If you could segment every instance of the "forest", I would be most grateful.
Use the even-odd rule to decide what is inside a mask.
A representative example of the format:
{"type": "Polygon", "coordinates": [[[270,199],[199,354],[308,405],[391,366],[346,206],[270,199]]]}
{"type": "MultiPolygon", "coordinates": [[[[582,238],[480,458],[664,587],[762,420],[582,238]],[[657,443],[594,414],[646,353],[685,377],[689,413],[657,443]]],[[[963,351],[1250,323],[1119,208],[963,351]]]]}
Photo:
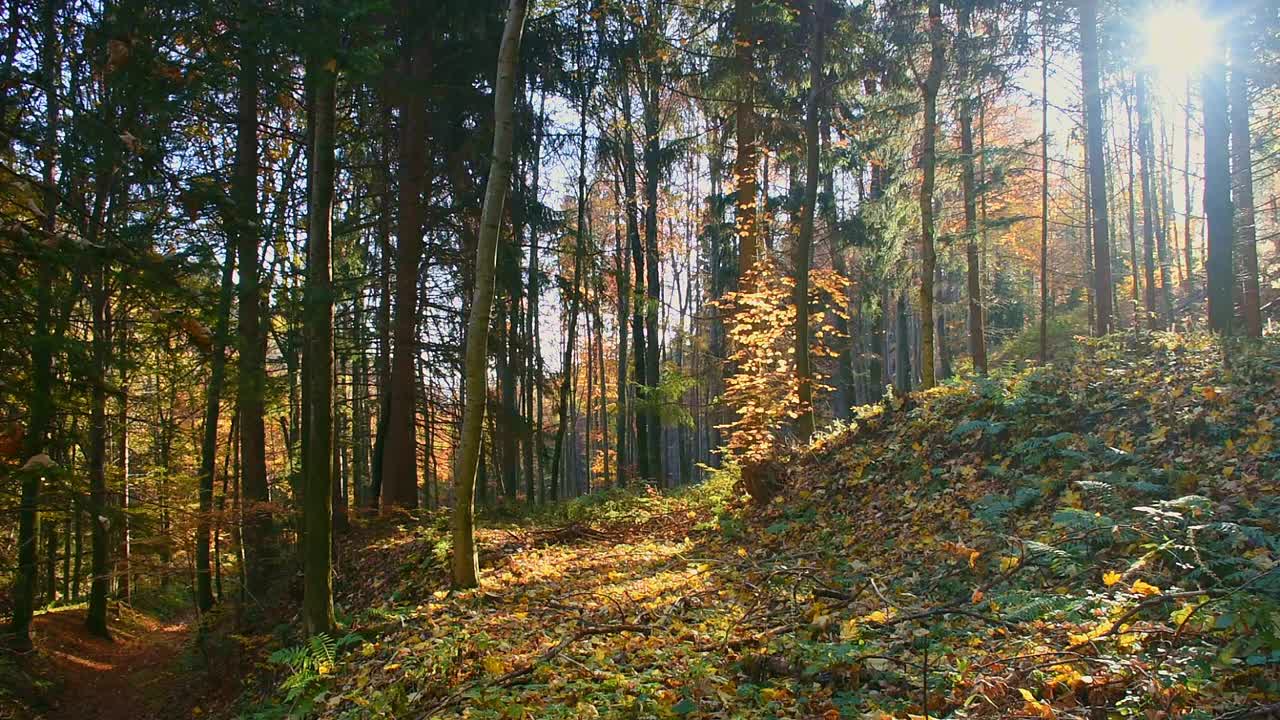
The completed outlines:
{"type": "Polygon", "coordinates": [[[190,718],[689,718],[1219,720],[1280,718],[1280,26],[1273,0],[481,0],[0,0],[0,717],[18,720],[190,718]]]}

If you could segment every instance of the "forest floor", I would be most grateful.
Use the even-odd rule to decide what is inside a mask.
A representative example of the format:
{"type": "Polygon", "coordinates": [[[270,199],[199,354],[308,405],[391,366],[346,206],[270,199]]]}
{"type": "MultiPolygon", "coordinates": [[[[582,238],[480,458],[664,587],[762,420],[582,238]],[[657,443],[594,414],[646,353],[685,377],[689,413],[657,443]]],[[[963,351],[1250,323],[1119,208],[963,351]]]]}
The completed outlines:
{"type": "Polygon", "coordinates": [[[189,716],[192,698],[189,692],[189,678],[181,661],[190,636],[189,618],[185,616],[164,620],[114,604],[110,621],[112,640],[91,636],[84,628],[86,612],[83,606],[45,612],[34,619],[33,632],[41,657],[41,676],[56,690],[48,694],[56,700],[39,716],[48,720],[77,720],[90,717],[100,720],[143,720],[189,716]]]}
{"type": "Polygon", "coordinates": [[[357,528],[342,544],[337,583],[344,636],[283,647],[272,655],[276,683],[262,685],[248,717],[547,719],[570,718],[838,719],[1013,718],[1215,720],[1280,714],[1280,344],[1226,350],[1206,339],[1158,336],[1089,342],[1079,355],[1050,368],[1003,372],[860,408],[855,419],[778,458],[780,495],[761,507],[744,498],[730,470],[699,486],[670,493],[613,491],[571,501],[528,517],[487,517],[480,532],[482,587],[461,593],[448,588],[448,519],[438,514],[357,528]]]}

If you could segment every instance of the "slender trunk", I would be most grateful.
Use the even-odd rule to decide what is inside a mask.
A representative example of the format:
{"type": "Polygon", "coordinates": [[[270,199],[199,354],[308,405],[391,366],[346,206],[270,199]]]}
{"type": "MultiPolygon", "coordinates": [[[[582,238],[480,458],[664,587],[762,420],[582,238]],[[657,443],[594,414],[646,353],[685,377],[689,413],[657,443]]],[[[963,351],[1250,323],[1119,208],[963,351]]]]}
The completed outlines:
{"type": "MultiPolygon", "coordinates": [[[[975,187],[975,161],[973,141],[973,99],[966,91],[960,99],[959,118],[961,137],[961,182],[964,200],[965,233],[967,237],[966,254],[966,280],[968,303],[969,348],[975,371],[982,376],[988,372],[984,320],[982,306],[982,288],[978,241],[977,205],[975,187]]],[[[957,50],[959,70],[964,83],[974,83],[970,28],[970,10],[968,5],[963,5],[957,16],[960,28],[960,38],[957,50]]]]}
{"type": "Polygon", "coordinates": [[[1148,81],[1144,73],[1139,73],[1136,82],[1136,108],[1139,122],[1138,135],[1138,151],[1140,162],[1140,180],[1143,210],[1142,217],[1143,248],[1144,300],[1145,309],[1152,329],[1160,329],[1160,320],[1162,316],[1157,307],[1155,275],[1155,200],[1152,181],[1153,163],[1151,121],[1147,87],[1148,81]]]}
{"type": "MultiPolygon", "coordinates": [[[[1228,145],[1230,133],[1225,61],[1221,49],[1215,49],[1205,67],[1202,80],[1205,178],[1205,210],[1207,229],[1207,306],[1209,330],[1227,336],[1233,332],[1233,240],[1231,186],[1228,145]]],[[[1222,8],[1229,5],[1225,0],[1218,0],[1210,5],[1222,8]]]]}
{"type": "Polygon", "coordinates": [[[940,0],[929,0],[928,25],[930,48],[930,60],[927,74],[921,84],[924,112],[920,159],[922,178],[919,200],[921,223],[921,283],[919,295],[921,322],[920,351],[921,386],[925,389],[932,388],[935,384],[934,279],[936,264],[934,213],[933,209],[936,169],[937,97],[943,75],[946,51],[940,0]]]}
{"type": "Polygon", "coordinates": [[[1184,195],[1184,251],[1186,272],[1184,292],[1189,302],[1195,292],[1194,256],[1192,234],[1192,203],[1193,199],[1191,187],[1190,173],[1191,157],[1191,80],[1189,76],[1186,82],[1184,119],[1184,163],[1183,167],[1184,195]]]}
{"type": "Polygon", "coordinates": [[[651,0],[648,24],[645,30],[645,43],[649,49],[642,95],[642,109],[644,132],[643,157],[644,162],[645,216],[646,301],[645,310],[647,341],[644,361],[645,411],[648,418],[648,442],[649,466],[655,487],[664,487],[666,483],[661,447],[662,426],[657,394],[659,388],[662,337],[659,331],[659,310],[662,305],[662,294],[658,240],[658,191],[661,178],[660,157],[660,117],[659,96],[662,82],[660,60],[656,45],[662,23],[660,17],[661,0],[651,0]]]}
{"type": "Polygon", "coordinates": [[[499,53],[494,104],[494,139],[477,246],[474,294],[467,328],[465,381],[466,395],[462,428],[459,434],[452,530],[453,549],[452,566],[452,582],[457,587],[475,587],[478,583],[478,561],[474,533],[474,498],[477,467],[479,461],[486,395],[487,343],[499,231],[511,168],[511,149],[513,138],[513,104],[520,44],[527,7],[526,0],[510,0],[499,53]]]}
{"type": "MultiPolygon", "coordinates": [[[[46,451],[46,437],[53,414],[52,392],[54,340],[51,321],[54,269],[46,259],[37,259],[36,275],[35,319],[30,346],[31,360],[31,393],[27,402],[29,415],[23,447],[24,464],[46,451]]],[[[29,627],[34,610],[36,586],[36,545],[39,532],[39,495],[44,468],[31,466],[22,470],[18,542],[18,570],[13,589],[13,617],[10,625],[11,641],[16,649],[24,651],[31,647],[29,627]]],[[[44,84],[46,119],[43,161],[45,189],[41,230],[47,239],[56,234],[56,215],[59,196],[56,181],[61,50],[56,22],[61,4],[60,0],[48,0],[42,6],[41,80],[44,84]]],[[[11,30],[16,41],[17,31],[15,26],[11,30]]]]}
{"type": "Polygon", "coordinates": [[[420,28],[406,29],[404,64],[410,80],[404,90],[400,114],[401,122],[399,144],[399,221],[393,329],[394,345],[390,378],[386,432],[381,469],[381,488],[385,507],[417,508],[419,503],[415,422],[414,361],[418,348],[416,335],[418,282],[423,244],[422,199],[426,183],[425,128],[425,84],[429,64],[427,32],[420,28]]]}
{"type": "Polygon", "coordinates": [[[1261,337],[1262,329],[1253,186],[1248,78],[1246,67],[1250,54],[1244,34],[1245,18],[1236,18],[1238,28],[1231,30],[1230,109],[1230,130],[1232,201],[1235,212],[1236,250],[1239,256],[1242,309],[1245,333],[1250,337],[1261,337]]]}
{"type": "Polygon", "coordinates": [[[245,592],[261,602],[275,575],[275,553],[273,549],[273,517],[267,505],[270,501],[265,455],[264,399],[266,380],[258,248],[260,231],[258,212],[258,98],[259,88],[256,28],[252,25],[258,9],[252,2],[241,0],[240,61],[238,88],[236,163],[232,183],[238,241],[239,289],[238,323],[240,336],[238,397],[244,525],[245,592]]]}
{"type": "Polygon", "coordinates": [[[645,333],[646,279],[643,242],[640,235],[639,228],[636,176],[637,172],[631,123],[631,97],[628,83],[624,82],[622,93],[622,117],[625,138],[622,145],[623,159],[624,188],[626,193],[627,233],[633,269],[634,282],[631,324],[634,363],[633,384],[636,400],[633,404],[636,428],[635,453],[640,478],[645,482],[654,483],[655,469],[651,467],[648,445],[648,438],[651,431],[648,413],[642,411],[643,392],[641,388],[646,384],[645,360],[647,352],[645,333]]]}
{"type": "Polygon", "coordinates": [[[1092,226],[1094,281],[1095,335],[1104,335],[1113,329],[1113,316],[1112,295],[1113,289],[1106,186],[1106,169],[1104,162],[1102,107],[1097,29],[1097,0],[1080,0],[1080,45],[1086,138],[1093,215],[1092,226]]]}
{"type": "Polygon", "coordinates": [[[105,471],[106,461],[106,372],[110,350],[107,313],[108,297],[106,267],[96,270],[91,296],[92,314],[92,369],[90,411],[89,462],[89,515],[91,522],[91,539],[92,555],[90,596],[86,624],[89,633],[103,637],[110,637],[107,625],[107,603],[110,581],[108,561],[107,492],[105,471]]]}
{"type": "Polygon", "coordinates": [[[1134,164],[1134,148],[1137,144],[1133,124],[1133,105],[1126,94],[1125,103],[1126,113],[1128,188],[1128,222],[1132,284],[1133,316],[1133,326],[1136,339],[1140,329],[1142,309],[1142,284],[1136,242],[1136,186],[1134,164]]]}
{"type": "Polygon", "coordinates": [[[796,307],[795,334],[795,354],[797,389],[800,408],[796,431],[800,441],[805,444],[813,434],[815,423],[812,401],[813,381],[810,365],[809,341],[810,337],[809,318],[810,313],[809,280],[820,167],[819,122],[818,117],[825,35],[823,4],[826,0],[815,0],[812,16],[809,81],[810,86],[806,104],[805,133],[806,157],[806,179],[801,211],[800,227],[794,250],[795,281],[793,301],[796,307]]]}
{"type": "MultiPolygon", "coordinates": [[[[304,292],[304,381],[309,390],[304,411],[308,438],[302,463],[303,479],[304,564],[303,617],[308,635],[332,633],[334,623],[332,588],[332,562],[334,403],[332,248],[331,226],[335,175],[336,65],[335,42],[324,45],[324,51],[308,59],[307,79],[313,104],[310,115],[312,121],[308,203],[306,286],[304,292]]],[[[322,31],[335,41],[337,34],[328,18],[318,18],[322,31]]]]}
{"type": "Polygon", "coordinates": [[[735,228],[739,243],[739,291],[749,291],[753,289],[750,273],[760,256],[760,231],[757,211],[758,193],[757,170],[759,150],[755,118],[754,96],[755,84],[754,47],[756,43],[754,21],[754,0],[735,0],[734,16],[736,80],[738,84],[735,117],[737,137],[737,152],[734,171],[736,185],[735,202],[735,228]]]}
{"type": "Polygon", "coordinates": [[[1047,18],[1042,14],[1041,19],[1041,79],[1042,83],[1041,104],[1041,182],[1040,277],[1039,360],[1042,365],[1047,363],[1049,355],[1048,322],[1050,302],[1048,267],[1049,183],[1049,166],[1048,147],[1049,143],[1048,120],[1048,60],[1047,41],[1048,31],[1047,18]]]}
{"type": "Polygon", "coordinates": [[[225,350],[227,341],[230,309],[233,289],[233,274],[235,263],[235,244],[229,241],[226,248],[221,280],[217,320],[211,352],[211,371],[206,393],[206,407],[202,439],[199,483],[199,512],[196,535],[196,605],[203,613],[212,607],[214,601],[210,572],[210,522],[213,510],[213,491],[222,390],[225,376],[225,350]]]}

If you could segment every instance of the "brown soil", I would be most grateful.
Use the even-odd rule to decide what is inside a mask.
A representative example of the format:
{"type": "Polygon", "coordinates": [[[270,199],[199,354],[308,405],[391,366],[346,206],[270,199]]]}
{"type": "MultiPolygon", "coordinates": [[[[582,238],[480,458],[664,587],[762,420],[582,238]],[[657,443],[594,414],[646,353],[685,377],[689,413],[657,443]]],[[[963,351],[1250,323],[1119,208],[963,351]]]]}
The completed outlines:
{"type": "Polygon", "coordinates": [[[44,716],[50,720],[78,720],[91,717],[100,720],[148,720],[152,718],[192,717],[196,692],[192,692],[182,662],[183,647],[189,636],[187,620],[181,619],[165,622],[124,608],[110,622],[112,640],[92,636],[85,629],[85,610],[80,608],[46,613],[35,618],[33,627],[35,643],[51,667],[50,674],[59,687],[52,692],[54,704],[44,716]]]}

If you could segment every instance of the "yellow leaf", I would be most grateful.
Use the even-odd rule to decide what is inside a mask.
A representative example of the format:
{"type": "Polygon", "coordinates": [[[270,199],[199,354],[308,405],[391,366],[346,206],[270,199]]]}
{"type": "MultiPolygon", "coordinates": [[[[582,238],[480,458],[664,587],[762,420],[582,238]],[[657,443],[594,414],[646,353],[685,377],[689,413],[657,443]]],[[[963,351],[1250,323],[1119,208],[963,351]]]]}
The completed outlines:
{"type": "Polygon", "coordinates": [[[866,620],[870,622],[883,623],[888,620],[888,615],[885,611],[877,610],[866,616],[866,620]]]}
{"type": "Polygon", "coordinates": [[[1019,565],[1020,561],[1018,557],[1005,556],[1001,558],[1001,572],[1008,572],[1019,565]]]}
{"type": "Polygon", "coordinates": [[[850,619],[841,624],[840,633],[841,639],[850,639],[856,637],[858,625],[856,618],[850,618],[850,619]]]}
{"type": "Polygon", "coordinates": [[[489,673],[493,675],[499,675],[503,673],[505,669],[503,661],[498,656],[490,655],[484,658],[482,662],[484,669],[489,673]]]}
{"type": "Polygon", "coordinates": [[[1139,579],[1134,582],[1131,589],[1134,593],[1145,596],[1151,596],[1160,594],[1161,590],[1159,587],[1149,584],[1139,579]]]}
{"type": "Polygon", "coordinates": [[[1108,571],[1103,574],[1103,582],[1105,586],[1110,587],[1118,583],[1122,577],[1121,573],[1113,571],[1108,571]]]}

